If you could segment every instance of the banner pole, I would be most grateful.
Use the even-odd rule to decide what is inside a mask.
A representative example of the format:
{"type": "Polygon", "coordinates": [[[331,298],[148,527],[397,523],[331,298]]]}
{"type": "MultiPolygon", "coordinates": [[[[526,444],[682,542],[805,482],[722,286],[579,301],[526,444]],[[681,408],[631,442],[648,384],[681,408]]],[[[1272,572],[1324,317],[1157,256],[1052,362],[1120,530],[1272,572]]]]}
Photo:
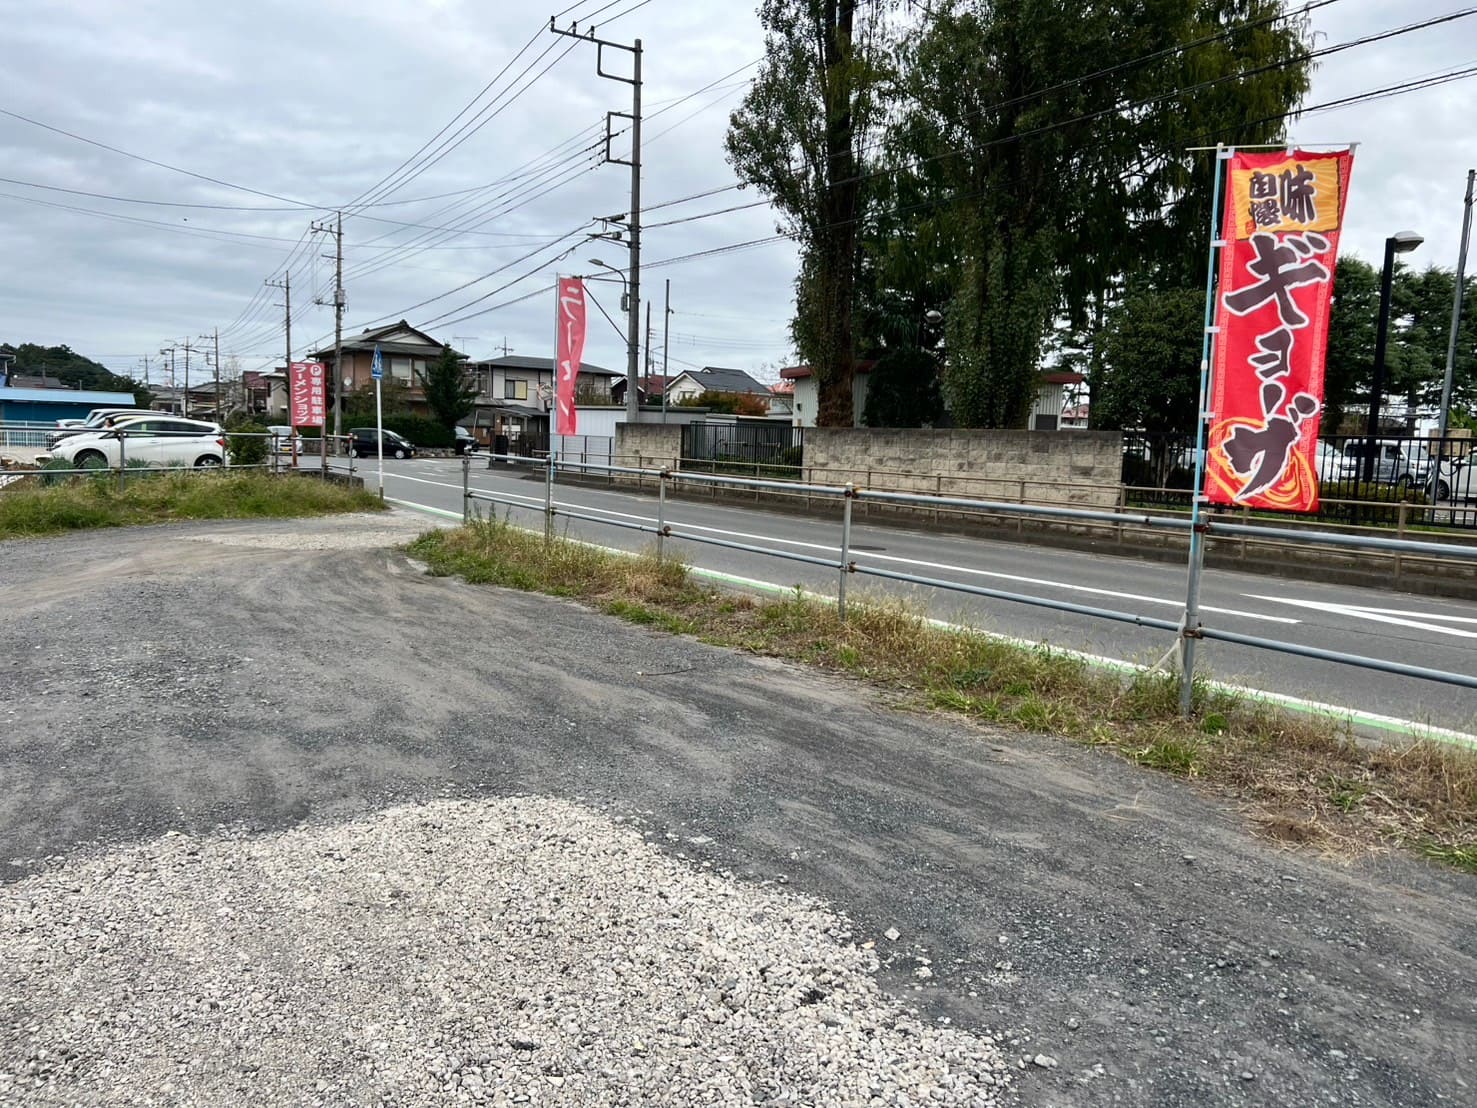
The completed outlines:
{"type": "Polygon", "coordinates": [[[382,503],[384,499],[383,439],[382,400],[381,380],[376,376],[375,381],[376,403],[376,429],[378,492],[382,503]]]}
{"type": "Polygon", "coordinates": [[[1215,292],[1218,251],[1225,244],[1221,239],[1221,205],[1224,174],[1234,150],[1218,143],[1216,148],[1201,365],[1196,435],[1195,470],[1192,486],[1191,525],[1188,564],[1186,602],[1181,634],[1181,675],[1179,703],[1181,716],[1188,717],[1192,714],[1195,658],[1196,646],[1200,638],[1199,600],[1204,548],[1204,524],[1201,517],[1207,433],[1215,328],[1215,292]]]}

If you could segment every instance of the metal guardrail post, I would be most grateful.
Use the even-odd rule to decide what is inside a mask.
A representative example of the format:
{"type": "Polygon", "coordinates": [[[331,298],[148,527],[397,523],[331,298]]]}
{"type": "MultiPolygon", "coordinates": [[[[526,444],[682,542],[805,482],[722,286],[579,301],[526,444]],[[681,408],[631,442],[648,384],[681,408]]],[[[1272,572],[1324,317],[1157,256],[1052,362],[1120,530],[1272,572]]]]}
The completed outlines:
{"type": "Polygon", "coordinates": [[[852,508],[855,498],[855,486],[849,483],[845,486],[839,571],[837,609],[838,619],[844,622],[846,618],[846,605],[847,575],[853,571],[850,560],[852,517],[852,508]]]}
{"type": "Polygon", "coordinates": [[[470,470],[471,460],[470,455],[464,452],[462,458],[462,488],[463,510],[463,524],[470,522],[471,514],[470,483],[470,470]]]}
{"type": "Polygon", "coordinates": [[[121,432],[118,434],[119,452],[119,462],[117,488],[120,494],[125,490],[126,458],[126,434],[121,432]]]}
{"type": "Polygon", "coordinates": [[[664,540],[666,533],[665,511],[667,494],[667,485],[670,474],[665,466],[660,472],[658,479],[659,485],[658,489],[656,555],[659,564],[664,560],[664,540]]]}
{"type": "MultiPolygon", "coordinates": [[[[1408,520],[1409,502],[1403,499],[1399,503],[1397,521],[1397,539],[1402,540],[1406,538],[1408,520]]],[[[1394,555],[1393,561],[1394,577],[1396,584],[1400,583],[1402,578],[1403,564],[1402,554],[1397,550],[1394,555]]]]}
{"type": "Polygon", "coordinates": [[[554,516],[553,497],[554,475],[554,458],[552,452],[545,460],[545,503],[544,507],[545,523],[545,543],[552,542],[554,534],[554,516]]]}

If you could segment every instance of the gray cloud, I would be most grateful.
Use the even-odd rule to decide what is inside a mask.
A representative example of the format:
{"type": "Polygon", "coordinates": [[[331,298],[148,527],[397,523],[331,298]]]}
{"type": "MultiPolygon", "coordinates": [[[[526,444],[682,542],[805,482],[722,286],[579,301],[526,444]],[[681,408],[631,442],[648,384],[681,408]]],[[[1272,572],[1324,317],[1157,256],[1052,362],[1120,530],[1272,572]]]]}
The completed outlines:
{"type": "MultiPolygon", "coordinates": [[[[538,40],[520,65],[552,43],[543,9],[460,0],[197,5],[178,1],[35,3],[0,0],[0,20],[8,28],[2,107],[187,170],[311,204],[340,205],[363,192],[429,138],[530,39],[538,40]]],[[[304,211],[222,211],[132,205],[0,184],[1,194],[113,213],[114,219],[0,197],[0,279],[5,293],[4,339],[68,344],[123,371],[167,340],[227,326],[257,297],[257,309],[223,343],[248,368],[281,358],[280,313],[260,291],[315,215],[304,211]]],[[[1359,140],[1344,248],[1376,261],[1385,235],[1410,225],[1428,237],[1416,263],[1454,264],[1465,167],[1475,159],[1466,85],[1457,83],[1370,105],[1309,116],[1292,127],[1294,140],[1359,140]]],[[[421,231],[354,217],[345,223],[349,328],[391,315],[506,264],[539,242],[595,217],[627,210],[628,173],[590,160],[587,173],[480,228],[489,234],[461,236],[374,272],[358,272],[421,231]]],[[[662,284],[672,279],[673,364],[723,364],[752,369],[786,364],[794,249],[781,243],[649,270],[644,281],[660,343],[662,284]]],[[[471,188],[502,176],[627,105],[627,86],[596,78],[594,49],[580,44],[522,97],[442,161],[387,199],[396,200],[471,188]]],[[[657,0],[605,30],[613,38],[643,37],[648,114],[760,56],[763,41],[751,3],[657,0]]],[[[0,175],[81,190],[194,204],[273,206],[278,202],[181,176],[0,116],[0,175]]],[[[650,121],[644,186],[647,205],[734,183],[721,149],[726,120],[742,91],[722,84],[650,121]]],[[[1459,23],[1333,56],[1317,70],[1310,104],[1462,65],[1473,36],[1459,23]]],[[[519,352],[542,353],[551,345],[551,305],[539,298],[432,331],[484,355],[506,341],[519,352]]],[[[764,207],[649,231],[644,252],[649,263],[767,236],[774,216],[764,207]]],[[[1314,13],[1314,26],[1332,43],[1444,12],[1434,0],[1333,4],[1314,13]]],[[[479,306],[494,305],[550,282],[554,272],[585,272],[589,256],[620,262],[620,250],[603,243],[585,246],[479,306]]],[[[410,312],[414,324],[467,302],[532,268],[536,259],[410,312]]],[[[612,367],[625,363],[622,339],[597,316],[586,357],[612,367]]],[[[330,310],[314,307],[293,328],[297,354],[332,331],[330,310]]],[[[755,197],[733,190],[649,215],[652,221],[727,207],[755,197]]],[[[436,222],[449,199],[367,210],[385,219],[436,222]]],[[[293,291],[297,304],[326,289],[331,270],[321,258],[293,291]]],[[[602,284],[595,293],[614,315],[618,296],[602,284]]]]}

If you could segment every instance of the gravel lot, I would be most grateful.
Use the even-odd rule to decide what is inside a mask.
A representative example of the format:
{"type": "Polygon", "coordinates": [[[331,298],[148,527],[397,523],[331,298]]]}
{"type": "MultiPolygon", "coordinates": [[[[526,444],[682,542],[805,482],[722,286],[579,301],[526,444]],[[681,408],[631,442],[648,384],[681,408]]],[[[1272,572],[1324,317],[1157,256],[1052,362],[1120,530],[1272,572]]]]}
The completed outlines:
{"type": "Polygon", "coordinates": [[[567,801],[519,798],[399,807],[368,818],[263,835],[168,836],[23,880],[0,895],[0,1011],[13,1035],[0,1074],[0,1099],[37,1104],[368,1104],[513,1103],[677,1105],[752,1103],[993,1105],[1008,1068],[991,1039],[922,1024],[876,989],[876,957],[850,943],[843,921],[795,895],[733,880],[663,856],[637,832],[567,801]]]}
{"type": "MultiPolygon", "coordinates": [[[[1097,752],[898,712],[860,686],[621,624],[565,602],[427,578],[387,544],[425,527],[418,518],[175,525],[5,544],[0,612],[0,1064],[2,1104],[457,1103],[503,1079],[552,1103],[656,1103],[702,1103],[701,1083],[716,1083],[711,1103],[749,1103],[789,1088],[805,1103],[863,1103],[859,1084],[911,1063],[965,1080],[943,1102],[968,1103],[1001,1052],[1013,1081],[982,1087],[984,1102],[1054,1105],[1416,1105],[1473,1103],[1477,1049],[1477,904],[1472,879],[1395,855],[1338,862],[1285,851],[1253,837],[1237,813],[1097,752]]],[[[926,1080],[910,1073],[906,1095],[917,1104],[926,1080]]]]}

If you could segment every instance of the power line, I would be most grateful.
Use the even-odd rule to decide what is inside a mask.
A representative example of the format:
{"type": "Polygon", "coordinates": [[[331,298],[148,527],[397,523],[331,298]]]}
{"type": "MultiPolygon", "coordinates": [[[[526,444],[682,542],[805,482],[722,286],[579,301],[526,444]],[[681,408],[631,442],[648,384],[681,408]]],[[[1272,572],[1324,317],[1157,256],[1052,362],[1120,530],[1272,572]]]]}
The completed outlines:
{"type": "Polygon", "coordinates": [[[220,186],[301,207],[319,210],[328,210],[319,205],[315,205],[195,172],[122,149],[0,107],[0,114],[48,131],[119,155],[137,161],[220,186]]]}

